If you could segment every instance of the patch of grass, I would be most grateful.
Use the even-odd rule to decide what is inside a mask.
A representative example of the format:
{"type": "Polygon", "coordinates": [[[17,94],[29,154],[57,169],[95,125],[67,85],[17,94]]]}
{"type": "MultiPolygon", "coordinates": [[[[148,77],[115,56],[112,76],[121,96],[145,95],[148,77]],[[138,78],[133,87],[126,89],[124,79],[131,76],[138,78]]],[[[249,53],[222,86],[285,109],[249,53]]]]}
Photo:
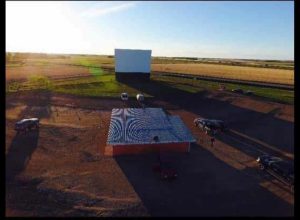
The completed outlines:
{"type": "MultiPolygon", "coordinates": [[[[57,92],[83,96],[100,97],[119,97],[121,93],[125,91],[130,94],[137,94],[138,90],[127,85],[119,82],[115,80],[115,74],[104,74],[100,76],[92,76],[88,78],[82,79],[76,79],[71,81],[65,82],[67,81],[57,83],[53,89],[53,91],[57,92]]],[[[149,96],[147,93],[145,96],[149,96]]]]}
{"type": "Polygon", "coordinates": [[[19,90],[21,86],[22,85],[18,82],[10,82],[10,83],[6,85],[6,93],[16,92],[19,91],[19,90]]]}
{"type": "Polygon", "coordinates": [[[58,86],[53,89],[53,91],[58,92],[72,94],[76,95],[93,96],[93,97],[100,96],[98,97],[105,96],[115,96],[118,94],[119,97],[120,91],[119,87],[116,83],[110,82],[94,82],[92,83],[84,83],[80,84],[80,83],[69,85],[58,86]]]}
{"type": "Polygon", "coordinates": [[[89,69],[89,73],[94,76],[98,76],[103,75],[104,72],[100,65],[100,64],[101,63],[87,57],[82,56],[84,57],[78,56],[80,57],[73,58],[74,62],[73,64],[79,64],[84,67],[88,67],[89,69]]]}
{"type": "MultiPolygon", "coordinates": [[[[228,91],[232,91],[230,90],[239,88],[245,90],[243,91],[249,90],[253,91],[255,96],[266,98],[268,100],[283,103],[290,104],[294,104],[294,91],[285,90],[281,89],[267,88],[255,86],[244,85],[228,83],[223,83],[228,91]]],[[[194,93],[202,91],[204,89],[211,90],[215,90],[219,89],[220,83],[202,80],[184,79],[173,77],[158,76],[156,79],[169,84],[173,87],[186,91],[194,93]]]]}
{"type": "MultiPolygon", "coordinates": [[[[190,93],[196,93],[205,90],[217,90],[219,87],[219,83],[210,81],[189,79],[154,75],[152,75],[150,82],[142,82],[134,84],[134,88],[129,84],[121,83],[115,80],[115,74],[103,72],[100,75],[93,74],[89,77],[80,78],[51,80],[44,76],[36,76],[30,77],[25,83],[17,82],[11,82],[6,87],[6,92],[13,92],[25,90],[30,90],[45,89],[60,93],[70,94],[83,96],[100,97],[119,97],[122,92],[126,91],[129,95],[136,94],[142,91],[151,91],[151,94],[144,93],[145,96],[158,95],[173,92],[174,94],[178,90],[184,91],[190,93]],[[175,90],[170,90],[170,88],[175,88],[175,90]]],[[[272,101],[290,104],[294,104],[294,91],[259,87],[255,86],[241,85],[229,83],[223,83],[229,91],[232,89],[240,88],[244,90],[250,90],[254,92],[255,96],[264,98],[272,101]]]]}
{"type": "MultiPolygon", "coordinates": [[[[172,88],[186,92],[191,93],[196,93],[204,90],[205,88],[201,86],[200,87],[190,82],[185,82],[184,80],[178,81],[168,80],[164,80],[160,78],[153,78],[153,80],[164,84],[165,85],[171,88],[172,88]]],[[[168,90],[164,91],[160,91],[166,93],[170,93],[170,91],[168,90]]],[[[152,88],[155,89],[156,91],[156,88],[152,88]]],[[[177,90],[172,90],[175,91],[177,90]]]]}
{"type": "Polygon", "coordinates": [[[103,74],[105,72],[99,67],[100,68],[91,67],[90,69],[89,67],[89,71],[92,75],[96,76],[99,76],[103,74]]]}
{"type": "Polygon", "coordinates": [[[6,92],[9,93],[27,90],[50,90],[53,88],[53,84],[51,80],[47,77],[38,75],[39,76],[30,76],[28,80],[24,82],[20,82],[14,81],[11,82],[6,84],[6,92]]]}
{"type": "Polygon", "coordinates": [[[23,63],[19,62],[20,63],[10,63],[6,64],[6,67],[19,67],[23,66],[23,63]]]}
{"type": "Polygon", "coordinates": [[[36,89],[51,89],[53,86],[52,82],[48,77],[40,75],[33,75],[35,76],[30,76],[28,80],[25,84],[26,85],[31,88],[36,89]]]}

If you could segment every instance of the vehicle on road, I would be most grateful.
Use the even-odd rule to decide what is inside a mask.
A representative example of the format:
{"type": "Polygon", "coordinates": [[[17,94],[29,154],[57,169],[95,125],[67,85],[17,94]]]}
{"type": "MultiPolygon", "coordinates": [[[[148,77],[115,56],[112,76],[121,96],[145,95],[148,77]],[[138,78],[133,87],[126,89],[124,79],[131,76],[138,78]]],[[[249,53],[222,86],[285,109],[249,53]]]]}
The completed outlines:
{"type": "Polygon", "coordinates": [[[39,127],[39,119],[37,118],[29,118],[27,119],[23,119],[17,122],[16,121],[15,127],[15,131],[16,129],[17,133],[22,132],[26,132],[33,129],[38,129],[39,127]]]}
{"type": "Polygon", "coordinates": [[[239,88],[237,89],[233,89],[230,91],[237,93],[243,94],[245,92],[241,89],[239,88]]]}
{"type": "Polygon", "coordinates": [[[127,101],[128,99],[128,94],[126,93],[121,93],[121,100],[123,101],[127,101]]]}
{"type": "Polygon", "coordinates": [[[246,95],[253,95],[255,93],[252,91],[248,90],[243,93],[246,95]]]}
{"type": "Polygon", "coordinates": [[[178,175],[175,167],[175,163],[174,159],[170,157],[167,153],[160,153],[159,156],[159,162],[153,165],[153,171],[156,172],[160,173],[160,176],[162,180],[171,180],[176,179],[178,175]]]}
{"type": "Polygon", "coordinates": [[[252,95],[255,93],[253,91],[249,90],[247,90],[245,91],[239,88],[237,89],[233,89],[231,90],[232,92],[246,95],[252,95]]]}
{"type": "Polygon", "coordinates": [[[137,101],[141,102],[144,101],[144,95],[142,94],[137,94],[136,97],[137,101]]]}
{"type": "Polygon", "coordinates": [[[197,118],[194,120],[194,124],[195,126],[200,128],[206,132],[206,133],[211,134],[215,134],[218,132],[224,132],[228,130],[228,128],[225,122],[221,120],[211,119],[207,119],[197,118]]]}
{"type": "Polygon", "coordinates": [[[292,162],[286,161],[278,157],[276,157],[268,155],[265,155],[258,157],[256,161],[259,165],[259,168],[266,171],[276,178],[284,182],[289,185],[292,192],[294,192],[294,166],[292,162]]]}

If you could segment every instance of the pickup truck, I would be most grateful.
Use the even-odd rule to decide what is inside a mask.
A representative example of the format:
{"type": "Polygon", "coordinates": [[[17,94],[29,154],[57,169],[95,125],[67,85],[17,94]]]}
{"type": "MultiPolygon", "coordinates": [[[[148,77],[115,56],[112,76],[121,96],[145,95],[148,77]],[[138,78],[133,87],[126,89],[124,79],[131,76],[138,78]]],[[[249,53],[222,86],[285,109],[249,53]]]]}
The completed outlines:
{"type": "Polygon", "coordinates": [[[281,158],[268,155],[265,155],[258,157],[256,161],[259,165],[259,169],[266,171],[273,176],[283,182],[289,185],[292,192],[294,192],[294,166],[292,162],[289,162],[282,159],[281,158]]]}
{"type": "Polygon", "coordinates": [[[208,134],[215,134],[219,131],[224,132],[228,130],[228,128],[224,121],[220,120],[212,119],[207,119],[197,118],[194,120],[194,124],[195,126],[200,128],[208,134]]]}

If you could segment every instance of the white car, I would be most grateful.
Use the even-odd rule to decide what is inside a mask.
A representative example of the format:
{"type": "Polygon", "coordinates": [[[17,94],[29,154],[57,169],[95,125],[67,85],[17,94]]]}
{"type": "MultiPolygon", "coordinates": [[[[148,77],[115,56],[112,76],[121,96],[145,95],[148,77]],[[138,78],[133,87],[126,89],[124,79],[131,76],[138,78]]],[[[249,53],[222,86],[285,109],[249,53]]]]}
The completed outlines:
{"type": "Polygon", "coordinates": [[[29,118],[27,119],[23,119],[17,122],[16,122],[15,126],[15,130],[19,133],[21,131],[25,132],[29,130],[32,130],[34,127],[34,129],[38,129],[39,127],[39,119],[37,118],[29,118]]]}
{"type": "Polygon", "coordinates": [[[123,101],[127,101],[128,99],[128,94],[126,93],[122,93],[121,96],[121,100],[123,101]]]}
{"type": "Polygon", "coordinates": [[[194,120],[194,124],[195,126],[200,128],[208,133],[213,133],[213,134],[217,132],[217,131],[221,131],[224,132],[228,130],[228,128],[226,124],[222,120],[208,119],[197,118],[194,120]]]}
{"type": "Polygon", "coordinates": [[[136,99],[137,97],[137,101],[142,102],[140,101],[144,101],[144,95],[142,94],[137,94],[136,99]]]}

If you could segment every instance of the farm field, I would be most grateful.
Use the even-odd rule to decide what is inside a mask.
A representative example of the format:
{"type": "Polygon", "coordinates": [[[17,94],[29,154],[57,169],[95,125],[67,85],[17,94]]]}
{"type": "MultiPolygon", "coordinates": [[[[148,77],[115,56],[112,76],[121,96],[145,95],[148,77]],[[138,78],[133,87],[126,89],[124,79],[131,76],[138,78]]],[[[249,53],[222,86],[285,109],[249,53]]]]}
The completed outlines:
{"type": "Polygon", "coordinates": [[[277,83],[282,84],[287,84],[294,85],[294,71],[292,70],[275,69],[267,68],[250,67],[234,66],[227,65],[209,64],[152,64],[152,71],[162,72],[179,73],[187,73],[196,75],[216,77],[222,78],[243,80],[263,82],[277,83]]]}
{"type": "MultiPolygon", "coordinates": [[[[18,54],[14,56],[8,55],[6,66],[6,92],[12,92],[37,89],[47,89],[52,91],[70,94],[82,95],[98,97],[117,97],[122,91],[126,90],[130,93],[135,93],[139,91],[123,83],[117,82],[115,79],[112,67],[113,58],[110,56],[102,56],[64,55],[51,55],[31,54],[27,56],[24,54],[18,54]]],[[[204,90],[217,90],[220,83],[207,81],[184,79],[179,79],[168,77],[161,77],[157,74],[152,74],[152,80],[171,85],[174,87],[195,93],[204,90]]],[[[230,90],[238,87],[247,90],[252,90],[255,94],[255,98],[261,97],[273,101],[286,103],[290,104],[294,104],[294,91],[283,90],[281,89],[263,88],[254,86],[237,85],[225,83],[228,90],[230,90]]],[[[205,68],[211,67],[211,71],[220,71],[222,68],[213,69],[222,65],[202,64],[188,64],[191,65],[203,65],[208,66],[205,68]]],[[[273,70],[268,68],[253,68],[262,71],[268,71],[273,70]]],[[[240,68],[244,69],[249,67],[223,66],[227,68],[240,68]]],[[[185,69],[184,64],[173,64],[178,65],[185,69]]],[[[151,87],[151,82],[143,86],[151,87]]],[[[292,71],[290,70],[276,70],[279,71],[292,71]]],[[[166,93],[170,91],[160,91],[166,93]]],[[[152,89],[158,90],[157,87],[152,89]]]]}
{"type": "Polygon", "coordinates": [[[265,68],[282,69],[288,69],[293,70],[294,68],[294,63],[293,61],[285,60],[262,60],[240,59],[233,59],[211,58],[202,58],[182,57],[153,57],[152,62],[152,64],[216,64],[223,65],[238,66],[259,67],[265,68]]]}
{"type": "MultiPolygon", "coordinates": [[[[231,63],[232,61],[224,59],[224,60],[204,59],[195,61],[187,59],[163,58],[158,58],[154,57],[152,60],[152,71],[162,72],[183,73],[188,73],[197,75],[210,76],[232,79],[238,79],[252,81],[256,81],[294,85],[294,69],[293,62],[275,61],[270,62],[262,61],[252,61],[257,66],[244,66],[251,61],[247,60],[231,63]],[[275,63],[276,65],[266,68],[264,63],[275,63]],[[290,67],[287,70],[286,66],[290,67]]],[[[14,79],[24,78],[24,75],[44,74],[48,75],[48,69],[56,66],[58,68],[65,69],[64,72],[67,76],[69,72],[74,71],[74,74],[85,74],[88,72],[98,74],[100,67],[114,69],[114,56],[96,55],[56,55],[36,54],[8,53],[6,56],[6,64],[7,80],[14,79]],[[88,71],[79,68],[75,71],[71,68],[74,67],[84,67],[88,69],[88,71]],[[62,65],[60,67],[55,65],[62,65]],[[36,68],[35,70],[31,68],[36,68]]]]}

